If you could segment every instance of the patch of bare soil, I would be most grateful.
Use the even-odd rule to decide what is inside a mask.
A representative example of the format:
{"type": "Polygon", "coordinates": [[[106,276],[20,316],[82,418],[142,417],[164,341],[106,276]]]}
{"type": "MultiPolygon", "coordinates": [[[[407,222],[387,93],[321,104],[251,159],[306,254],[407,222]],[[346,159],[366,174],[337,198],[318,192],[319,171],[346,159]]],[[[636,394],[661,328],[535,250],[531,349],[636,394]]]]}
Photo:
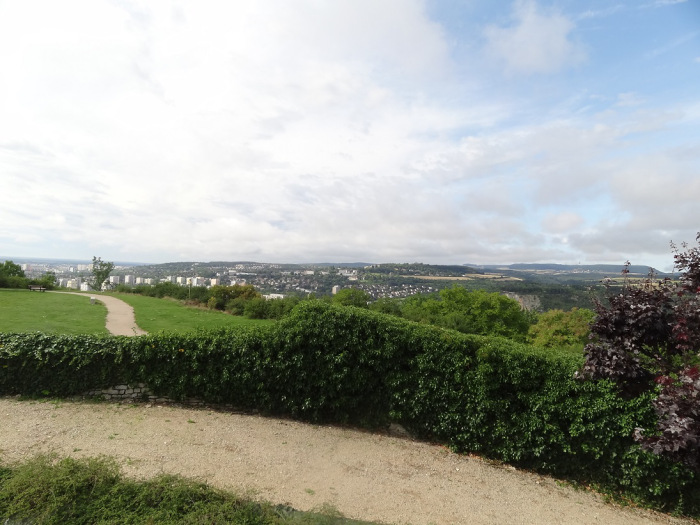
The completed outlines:
{"type": "Polygon", "coordinates": [[[697,521],[679,519],[645,510],[604,503],[599,496],[561,484],[550,478],[495,465],[478,458],[456,455],[445,448],[404,437],[375,434],[352,429],[304,424],[294,421],[210,410],[155,405],[70,402],[35,402],[0,397],[0,460],[18,460],[42,452],[54,451],[60,455],[77,457],[105,455],[117,458],[127,476],[148,477],[165,471],[199,479],[218,487],[304,510],[331,504],[346,516],[395,524],[604,524],[608,525],[691,524],[697,521]]]}

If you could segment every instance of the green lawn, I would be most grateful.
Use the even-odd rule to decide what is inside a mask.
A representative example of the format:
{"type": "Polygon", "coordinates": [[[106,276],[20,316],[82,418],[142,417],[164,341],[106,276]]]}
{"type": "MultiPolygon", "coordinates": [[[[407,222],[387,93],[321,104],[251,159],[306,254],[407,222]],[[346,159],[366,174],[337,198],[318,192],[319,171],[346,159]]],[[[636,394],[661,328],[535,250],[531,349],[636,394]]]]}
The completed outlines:
{"type": "MultiPolygon", "coordinates": [[[[108,334],[105,327],[106,307],[99,303],[99,294],[74,295],[45,292],[32,292],[21,289],[0,289],[0,332],[18,332],[39,331],[47,333],[78,334],[108,334]],[[96,304],[89,303],[91,295],[98,299],[96,304]]],[[[252,320],[215,311],[186,306],[174,300],[156,298],[127,294],[110,294],[130,304],[134,309],[137,324],[146,331],[156,333],[161,331],[172,332],[182,332],[197,329],[212,329],[254,324],[269,323],[274,321],[252,320]]]]}
{"type": "Polygon", "coordinates": [[[174,300],[163,298],[163,299],[132,294],[109,294],[130,304],[134,309],[136,321],[139,327],[151,333],[156,333],[161,331],[172,332],[182,332],[197,329],[213,329],[274,322],[263,320],[251,320],[243,317],[230,315],[222,312],[200,308],[186,306],[174,300]]]}
{"type": "Polygon", "coordinates": [[[105,323],[107,310],[101,303],[91,304],[89,295],[82,296],[44,292],[32,292],[21,289],[0,289],[0,332],[20,332],[39,331],[47,333],[78,334],[107,334],[105,323]]]}

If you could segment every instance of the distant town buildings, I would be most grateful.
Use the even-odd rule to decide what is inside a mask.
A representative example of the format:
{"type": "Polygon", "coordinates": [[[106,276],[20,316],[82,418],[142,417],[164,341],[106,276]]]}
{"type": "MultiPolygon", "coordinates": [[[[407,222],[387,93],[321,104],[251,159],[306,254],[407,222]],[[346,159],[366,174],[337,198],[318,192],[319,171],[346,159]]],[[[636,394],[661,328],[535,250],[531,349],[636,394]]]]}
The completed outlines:
{"type": "MultiPolygon", "coordinates": [[[[431,283],[380,283],[376,279],[364,281],[364,269],[327,266],[280,265],[261,263],[198,263],[169,263],[164,265],[140,266],[116,266],[104,286],[105,291],[120,286],[132,287],[156,285],[160,283],[172,283],[181,286],[204,287],[238,285],[252,285],[266,298],[276,298],[291,295],[306,295],[310,294],[325,295],[336,293],[353,281],[352,286],[364,290],[374,298],[387,297],[404,297],[418,293],[428,293],[437,290],[431,283]]],[[[92,265],[72,263],[50,263],[30,261],[21,261],[21,265],[28,277],[39,277],[50,271],[56,276],[56,284],[60,287],[73,290],[92,291],[86,281],[90,276],[92,265]]]]}

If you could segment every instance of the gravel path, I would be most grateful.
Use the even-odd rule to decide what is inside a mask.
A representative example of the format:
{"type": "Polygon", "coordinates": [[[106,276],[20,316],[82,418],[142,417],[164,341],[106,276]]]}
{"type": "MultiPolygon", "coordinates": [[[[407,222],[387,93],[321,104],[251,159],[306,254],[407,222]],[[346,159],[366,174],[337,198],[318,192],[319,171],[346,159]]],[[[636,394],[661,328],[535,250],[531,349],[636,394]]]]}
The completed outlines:
{"type": "Polygon", "coordinates": [[[15,460],[48,450],[75,457],[106,455],[117,458],[127,476],[148,477],[164,471],[201,479],[213,485],[305,510],[330,503],[346,516],[395,524],[604,524],[608,525],[687,524],[698,522],[678,519],[648,511],[605,504],[598,495],[564,486],[553,479],[507,467],[500,467],[477,458],[457,455],[440,446],[395,436],[375,434],[352,429],[304,424],[294,421],[216,411],[155,405],[129,405],[101,403],[19,401],[13,398],[0,398],[0,459],[15,460]]]}

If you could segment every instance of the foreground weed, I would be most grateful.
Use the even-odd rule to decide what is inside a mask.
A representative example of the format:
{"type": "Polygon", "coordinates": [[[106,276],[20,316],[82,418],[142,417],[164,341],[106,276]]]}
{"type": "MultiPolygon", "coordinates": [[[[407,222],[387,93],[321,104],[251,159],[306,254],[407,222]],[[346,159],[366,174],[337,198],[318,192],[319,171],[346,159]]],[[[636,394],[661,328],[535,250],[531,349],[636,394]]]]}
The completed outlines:
{"type": "Polygon", "coordinates": [[[55,455],[42,455],[21,463],[0,467],[0,520],[15,522],[25,521],[41,525],[109,523],[114,524],[134,524],[147,523],[170,524],[192,523],[258,525],[297,524],[322,525],[349,525],[367,523],[345,519],[332,507],[323,507],[318,511],[307,514],[287,507],[275,507],[267,503],[261,503],[215,489],[203,483],[171,475],[162,475],[148,481],[136,481],[122,478],[115,460],[103,457],[82,459],[67,458],[60,459],[55,455]]]}

